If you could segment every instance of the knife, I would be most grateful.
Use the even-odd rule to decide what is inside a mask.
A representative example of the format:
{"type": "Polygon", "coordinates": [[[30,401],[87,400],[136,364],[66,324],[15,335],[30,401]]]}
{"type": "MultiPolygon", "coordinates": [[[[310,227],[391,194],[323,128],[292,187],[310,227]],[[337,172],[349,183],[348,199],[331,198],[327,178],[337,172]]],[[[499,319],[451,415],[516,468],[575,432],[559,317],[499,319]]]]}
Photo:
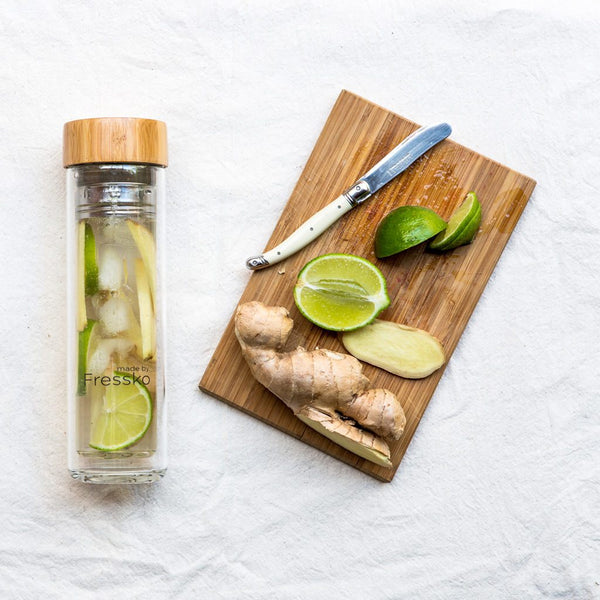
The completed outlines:
{"type": "Polygon", "coordinates": [[[409,167],[412,163],[435,145],[449,136],[452,128],[446,122],[436,125],[419,128],[406,138],[370,170],[340,196],[311,217],[278,246],[260,255],[251,257],[246,260],[246,267],[251,270],[263,269],[277,263],[294,254],[319,236],[343,215],[366,200],[390,181],[409,167]]]}

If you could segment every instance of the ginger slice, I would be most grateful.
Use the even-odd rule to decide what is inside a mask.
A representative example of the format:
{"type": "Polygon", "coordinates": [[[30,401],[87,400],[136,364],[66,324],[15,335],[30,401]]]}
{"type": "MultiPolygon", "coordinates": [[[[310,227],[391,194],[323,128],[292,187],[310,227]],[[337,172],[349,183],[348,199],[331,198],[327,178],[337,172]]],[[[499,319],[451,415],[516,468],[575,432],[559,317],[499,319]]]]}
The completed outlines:
{"type": "Polygon", "coordinates": [[[296,415],[302,422],[339,445],[359,456],[384,467],[392,467],[389,446],[385,441],[368,431],[360,429],[350,422],[344,420],[337,415],[331,415],[310,407],[306,407],[296,415]]]}
{"type": "Polygon", "coordinates": [[[358,359],[405,378],[417,379],[426,377],[441,367],[446,361],[444,350],[439,340],[426,331],[391,322],[376,319],[369,326],[353,331],[344,333],[342,337],[343,344],[347,351],[358,359]]]}

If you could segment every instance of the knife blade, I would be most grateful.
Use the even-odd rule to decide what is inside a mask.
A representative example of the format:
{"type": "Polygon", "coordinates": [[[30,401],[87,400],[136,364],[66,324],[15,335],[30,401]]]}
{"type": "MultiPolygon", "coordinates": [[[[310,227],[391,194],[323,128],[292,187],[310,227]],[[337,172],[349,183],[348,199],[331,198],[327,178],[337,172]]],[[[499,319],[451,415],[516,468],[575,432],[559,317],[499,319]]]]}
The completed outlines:
{"type": "Polygon", "coordinates": [[[259,255],[246,259],[246,267],[251,270],[264,269],[294,254],[319,236],[343,215],[369,198],[376,192],[405,170],[416,160],[431,148],[451,134],[451,127],[446,123],[421,127],[407,137],[355,183],[332,202],[316,213],[306,221],[286,239],[274,248],[259,255]]]}

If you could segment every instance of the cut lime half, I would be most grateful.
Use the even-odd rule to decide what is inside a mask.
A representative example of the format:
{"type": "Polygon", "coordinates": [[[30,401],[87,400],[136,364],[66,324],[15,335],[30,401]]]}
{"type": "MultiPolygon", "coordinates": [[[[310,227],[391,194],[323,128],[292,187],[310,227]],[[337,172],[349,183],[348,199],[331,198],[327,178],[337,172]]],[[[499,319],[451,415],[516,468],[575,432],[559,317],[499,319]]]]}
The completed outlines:
{"type": "Polygon", "coordinates": [[[377,267],[365,259],[354,255],[344,254],[327,254],[316,258],[306,264],[300,272],[294,290],[295,303],[303,316],[316,325],[325,329],[335,331],[349,331],[363,326],[371,322],[390,302],[387,292],[385,279],[377,267]]]}
{"type": "Polygon", "coordinates": [[[102,451],[115,451],[129,447],[142,438],[148,429],[152,419],[152,403],[150,393],[144,384],[135,376],[119,372],[114,372],[104,390],[104,394],[99,394],[92,407],[92,420],[89,446],[102,451]]]}
{"type": "Polygon", "coordinates": [[[379,258],[388,257],[426,241],[445,229],[447,224],[436,212],[428,208],[419,206],[402,206],[387,214],[381,221],[378,226],[375,237],[375,255],[379,258]]]}
{"type": "Polygon", "coordinates": [[[475,192],[469,192],[459,207],[454,211],[449,220],[447,229],[435,237],[429,244],[430,249],[436,251],[446,251],[472,242],[479,228],[481,221],[481,206],[475,192]]]}

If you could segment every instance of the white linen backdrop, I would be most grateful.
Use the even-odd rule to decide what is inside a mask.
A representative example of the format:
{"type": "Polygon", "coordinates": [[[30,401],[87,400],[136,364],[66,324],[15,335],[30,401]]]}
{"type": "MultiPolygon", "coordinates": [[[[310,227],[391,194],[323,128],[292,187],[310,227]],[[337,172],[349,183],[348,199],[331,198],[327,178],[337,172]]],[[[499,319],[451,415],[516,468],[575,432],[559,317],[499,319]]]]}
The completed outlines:
{"type": "Polygon", "coordinates": [[[600,10],[596,2],[361,1],[357,0],[255,2],[4,0],[0,8],[0,164],[3,178],[1,248],[1,393],[0,445],[4,454],[0,484],[0,597],[6,598],[445,599],[600,598],[598,346],[600,295],[598,282],[600,147],[600,10]],[[197,384],[250,275],[244,268],[244,258],[263,249],[333,104],[343,87],[422,124],[446,120],[453,126],[453,139],[536,179],[539,183],[480,301],[392,484],[380,483],[198,391],[197,384]],[[170,468],[166,479],[150,487],[92,487],[71,480],[66,470],[64,173],[61,167],[61,127],[66,120],[95,116],[139,116],[166,120],[169,130],[167,287],[170,468]]]}

